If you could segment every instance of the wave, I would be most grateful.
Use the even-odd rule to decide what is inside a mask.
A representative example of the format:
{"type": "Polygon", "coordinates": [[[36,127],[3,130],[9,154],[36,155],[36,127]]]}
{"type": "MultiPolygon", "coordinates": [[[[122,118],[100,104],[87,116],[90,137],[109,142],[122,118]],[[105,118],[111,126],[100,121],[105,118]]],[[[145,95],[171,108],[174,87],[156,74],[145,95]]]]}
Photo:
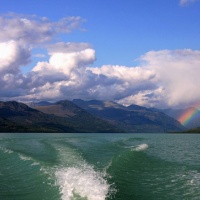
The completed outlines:
{"type": "Polygon", "coordinates": [[[148,144],[141,144],[136,147],[130,150],[135,151],[143,151],[147,149],[149,147],[148,144]]]}
{"type": "Polygon", "coordinates": [[[109,194],[110,190],[110,186],[104,178],[105,174],[95,171],[92,166],[86,165],[85,165],[81,167],[83,168],[73,167],[58,169],[55,174],[57,179],[57,183],[60,188],[60,191],[62,195],[62,200],[69,200],[79,198],[77,199],[98,200],[105,200],[106,198],[109,194]]]}
{"type": "Polygon", "coordinates": [[[190,179],[189,177],[189,184],[194,186],[198,186],[199,188],[200,184],[200,173],[199,173],[196,171],[191,171],[189,175],[190,179]]]}
{"type": "Polygon", "coordinates": [[[74,199],[85,200],[104,200],[113,192],[110,186],[106,180],[107,176],[106,172],[101,172],[94,169],[93,165],[88,163],[84,158],[82,154],[81,150],[66,141],[58,141],[54,142],[51,142],[52,147],[57,151],[57,158],[58,164],[54,172],[55,176],[56,184],[59,187],[62,200],[70,200],[74,199]]]}
{"type": "Polygon", "coordinates": [[[4,147],[0,147],[0,150],[4,152],[4,153],[8,153],[9,154],[13,153],[13,151],[4,147]]]}
{"type": "Polygon", "coordinates": [[[32,160],[30,157],[20,154],[19,153],[19,157],[20,159],[25,161],[32,160]]]}
{"type": "Polygon", "coordinates": [[[40,164],[37,162],[32,158],[24,155],[20,153],[18,155],[21,160],[24,161],[32,161],[32,162],[31,166],[35,166],[40,164]]]}

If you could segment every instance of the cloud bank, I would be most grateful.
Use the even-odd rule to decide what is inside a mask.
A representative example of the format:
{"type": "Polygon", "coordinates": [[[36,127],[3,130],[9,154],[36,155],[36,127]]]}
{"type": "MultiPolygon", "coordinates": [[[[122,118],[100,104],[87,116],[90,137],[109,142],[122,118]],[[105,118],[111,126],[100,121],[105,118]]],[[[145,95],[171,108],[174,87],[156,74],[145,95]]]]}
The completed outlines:
{"type": "Polygon", "coordinates": [[[16,14],[12,13],[14,14],[9,14],[2,16],[0,16],[0,25],[1,29],[0,36],[0,41],[4,41],[2,42],[13,40],[17,41],[24,44],[32,44],[30,45],[40,44],[44,42],[50,41],[53,37],[59,33],[69,33],[72,31],[81,27],[81,25],[84,21],[82,18],[78,17],[66,17],[59,20],[55,22],[50,21],[48,18],[44,17],[38,18],[40,17],[32,16],[20,15],[16,14]]]}
{"type": "MultiPolygon", "coordinates": [[[[96,51],[89,43],[70,43],[62,42],[52,43],[54,37],[60,33],[69,33],[75,29],[79,29],[83,21],[80,17],[70,17],[62,19],[56,22],[51,22],[45,18],[39,18],[33,17],[27,18],[18,16],[4,16],[0,18],[0,26],[2,30],[0,34],[0,94],[1,100],[19,100],[24,101],[47,100],[70,99],[78,98],[87,99],[92,99],[113,100],[125,104],[137,104],[146,106],[157,107],[187,106],[200,101],[200,93],[199,89],[200,81],[199,77],[200,71],[200,51],[188,49],[170,50],[150,51],[139,57],[140,65],[131,67],[115,65],[105,65],[98,67],[92,67],[96,59],[96,51]],[[21,70],[21,66],[27,66],[31,61],[31,50],[44,43],[49,56],[48,60],[39,62],[25,75],[21,70]],[[49,40],[52,44],[48,44],[49,40]]],[[[43,54],[37,54],[37,59],[43,58],[43,54]]]]}

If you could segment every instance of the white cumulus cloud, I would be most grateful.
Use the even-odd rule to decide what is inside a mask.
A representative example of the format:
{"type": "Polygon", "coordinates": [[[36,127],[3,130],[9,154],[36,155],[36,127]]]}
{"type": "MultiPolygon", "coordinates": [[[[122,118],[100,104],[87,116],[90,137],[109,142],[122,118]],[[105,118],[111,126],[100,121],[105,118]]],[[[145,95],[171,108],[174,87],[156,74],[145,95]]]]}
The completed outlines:
{"type": "Polygon", "coordinates": [[[13,14],[9,14],[11,15],[6,15],[0,16],[0,29],[1,27],[0,36],[0,41],[16,40],[17,41],[22,43],[31,44],[33,45],[42,43],[51,40],[56,34],[61,33],[68,33],[72,31],[81,27],[81,24],[85,21],[80,17],[66,17],[54,22],[50,21],[48,18],[42,17],[41,18],[34,16],[23,15],[13,14]]]}
{"type": "Polygon", "coordinates": [[[57,72],[61,72],[69,76],[72,71],[81,69],[83,67],[93,63],[95,60],[95,51],[91,48],[89,48],[89,45],[80,43],[81,44],[75,43],[68,43],[66,44],[62,43],[63,44],[59,43],[60,44],[55,44],[55,50],[51,44],[50,53],[50,58],[48,64],[44,62],[44,64],[41,63],[35,67],[34,67],[32,71],[39,71],[42,73],[49,71],[56,70],[57,72]]]}
{"type": "Polygon", "coordinates": [[[90,66],[96,60],[95,50],[91,48],[89,44],[68,43],[56,44],[55,52],[51,49],[48,51],[50,56],[49,61],[38,62],[36,66],[26,75],[20,74],[19,66],[28,62],[30,55],[18,44],[14,42],[0,43],[0,48],[8,48],[0,58],[1,66],[0,70],[1,77],[0,81],[1,85],[1,96],[6,98],[13,97],[20,99],[26,99],[30,100],[37,99],[51,99],[51,100],[80,98],[87,99],[91,99],[114,100],[124,104],[131,104],[133,103],[146,106],[165,107],[172,106],[187,106],[200,100],[200,92],[199,88],[200,82],[199,76],[200,72],[200,51],[196,51],[189,49],[173,50],[150,51],[140,57],[141,65],[132,67],[114,65],[104,65],[100,67],[94,67],[90,66]]]}
{"type": "Polygon", "coordinates": [[[91,66],[95,64],[96,56],[96,52],[90,44],[86,43],[80,43],[60,42],[50,45],[45,42],[52,41],[55,35],[61,33],[67,33],[79,27],[83,21],[78,17],[70,17],[64,18],[56,22],[52,22],[46,18],[28,17],[12,14],[14,15],[2,16],[0,18],[0,85],[0,95],[1,99],[9,100],[53,100],[78,98],[87,99],[92,99],[113,100],[125,104],[131,104],[133,103],[146,106],[162,107],[175,106],[188,106],[200,100],[200,80],[199,76],[200,72],[200,51],[189,49],[170,50],[150,51],[140,57],[140,65],[131,67],[116,65],[105,65],[97,67],[91,66]],[[36,54],[37,60],[41,59],[26,75],[22,73],[21,66],[26,66],[30,61],[32,49],[45,43],[49,59],[45,61],[42,54],[36,54]]]}
{"type": "Polygon", "coordinates": [[[192,103],[200,100],[200,92],[199,87],[200,81],[199,77],[200,71],[200,51],[194,51],[190,49],[184,49],[180,50],[176,50],[170,51],[171,50],[154,51],[150,51],[140,58],[144,62],[145,60],[145,66],[152,70],[156,73],[156,77],[157,85],[163,88],[164,99],[160,99],[160,102],[165,102],[165,104],[169,106],[188,105],[192,103]]]}
{"type": "MultiPolygon", "coordinates": [[[[68,33],[76,29],[81,29],[81,26],[84,21],[81,17],[66,17],[60,20],[53,22],[48,19],[44,17],[39,18],[35,16],[21,15],[12,13],[10,14],[0,16],[0,53],[0,95],[1,99],[14,98],[23,98],[28,95],[32,94],[40,88],[46,88],[49,84],[53,84],[66,78],[65,74],[54,65],[50,67],[51,64],[47,62],[40,62],[35,66],[33,71],[28,73],[27,75],[23,75],[20,67],[28,65],[31,60],[31,52],[33,48],[40,47],[45,43],[47,46],[47,42],[53,41],[54,37],[60,33],[68,33]],[[41,69],[47,69],[46,71],[41,69]]],[[[37,58],[43,57],[43,54],[36,54],[37,58]]],[[[76,64],[82,62],[77,60],[73,62],[76,64]]],[[[60,58],[57,63],[61,62],[60,58]]],[[[56,55],[52,53],[52,57],[56,55]]],[[[64,66],[63,68],[63,69],[68,66],[64,66]]],[[[44,93],[41,89],[39,90],[44,93]]]]}
{"type": "Polygon", "coordinates": [[[23,65],[25,65],[29,63],[31,54],[29,49],[21,45],[15,41],[10,41],[6,42],[1,42],[0,45],[0,73],[15,73],[19,71],[19,67],[23,65]]]}

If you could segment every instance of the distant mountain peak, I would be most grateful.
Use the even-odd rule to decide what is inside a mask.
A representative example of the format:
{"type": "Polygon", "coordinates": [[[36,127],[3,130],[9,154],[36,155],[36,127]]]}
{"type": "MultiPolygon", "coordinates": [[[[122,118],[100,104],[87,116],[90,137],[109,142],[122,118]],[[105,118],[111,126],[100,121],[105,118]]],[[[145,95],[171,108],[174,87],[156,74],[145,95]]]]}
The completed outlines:
{"type": "Polygon", "coordinates": [[[166,132],[179,131],[184,129],[184,128],[179,122],[172,118],[166,115],[160,111],[153,111],[150,109],[141,106],[135,105],[131,105],[127,107],[126,107],[115,102],[109,101],[90,100],[90,101],[77,100],[73,100],[73,102],[87,111],[96,116],[105,120],[110,121],[114,124],[128,132],[166,132]]]}
{"type": "Polygon", "coordinates": [[[79,106],[83,108],[87,108],[88,106],[92,109],[96,109],[100,110],[111,108],[122,109],[126,109],[126,107],[124,107],[124,106],[113,101],[108,101],[94,100],[90,100],[86,101],[79,99],[74,99],[72,102],[79,106]]]}
{"type": "Polygon", "coordinates": [[[126,107],[130,110],[151,110],[145,107],[133,104],[130,105],[126,107]]]}
{"type": "Polygon", "coordinates": [[[0,102],[0,132],[61,132],[66,133],[83,132],[88,132],[92,133],[103,132],[105,133],[110,132],[123,132],[123,130],[115,126],[110,123],[96,117],[88,113],[88,112],[67,100],[63,100],[54,104],[46,106],[36,106],[35,109],[31,108],[24,104],[13,101],[11,102],[0,102]]]}
{"type": "Polygon", "coordinates": [[[94,100],[86,101],[79,99],[75,99],[72,101],[66,100],[62,100],[52,104],[48,102],[42,101],[40,102],[32,108],[22,103],[19,103],[15,101],[4,102],[0,102],[0,111],[1,125],[0,129],[5,126],[11,131],[16,127],[16,130],[28,131],[57,132],[130,132],[135,133],[154,132],[152,133],[161,132],[167,132],[182,131],[183,127],[179,122],[159,111],[153,111],[150,109],[136,105],[131,105],[127,107],[124,106],[112,101],[108,101],[94,100]]]}
{"type": "Polygon", "coordinates": [[[26,104],[14,101],[11,101],[3,102],[1,100],[0,104],[0,108],[9,108],[10,110],[21,111],[32,111],[33,109],[26,105],[26,104]]]}

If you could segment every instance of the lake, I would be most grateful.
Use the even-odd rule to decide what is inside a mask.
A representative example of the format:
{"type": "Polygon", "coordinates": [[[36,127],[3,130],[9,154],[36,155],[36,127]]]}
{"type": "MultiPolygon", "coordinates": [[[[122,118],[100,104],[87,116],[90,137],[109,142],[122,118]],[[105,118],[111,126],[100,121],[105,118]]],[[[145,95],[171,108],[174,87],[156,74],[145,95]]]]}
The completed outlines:
{"type": "Polygon", "coordinates": [[[0,199],[5,200],[109,200],[167,200],[171,199],[176,200],[194,200],[200,198],[200,135],[190,134],[38,134],[16,134],[0,134],[0,199]]]}

